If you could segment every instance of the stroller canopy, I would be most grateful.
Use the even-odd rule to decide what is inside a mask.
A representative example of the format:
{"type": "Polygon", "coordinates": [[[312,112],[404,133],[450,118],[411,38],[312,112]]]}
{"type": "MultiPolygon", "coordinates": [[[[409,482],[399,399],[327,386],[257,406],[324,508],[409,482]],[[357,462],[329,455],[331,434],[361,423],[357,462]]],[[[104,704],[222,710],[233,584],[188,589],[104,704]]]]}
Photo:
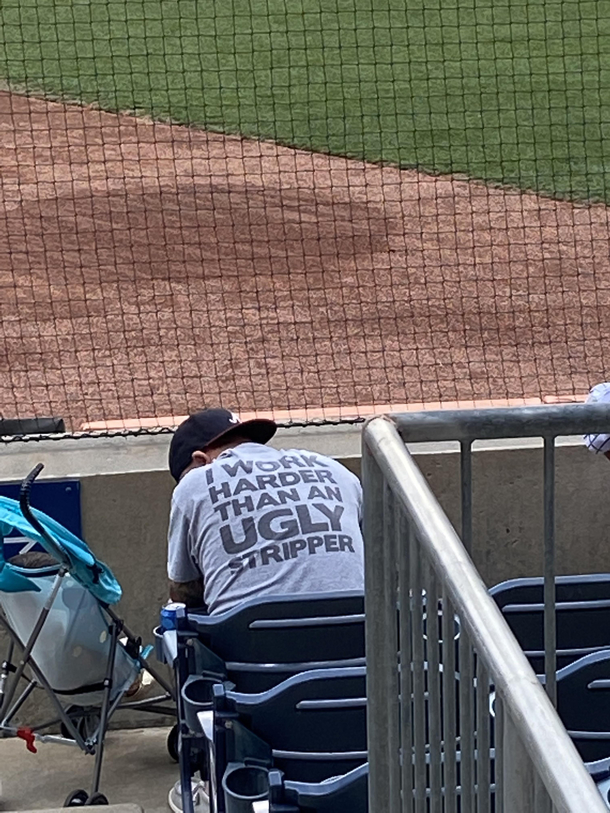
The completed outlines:
{"type": "Polygon", "coordinates": [[[51,538],[52,543],[37,532],[24,517],[17,501],[0,496],[0,591],[10,592],[39,591],[39,587],[25,575],[28,572],[7,562],[4,555],[4,537],[14,531],[41,544],[45,550],[69,570],[70,574],[97,599],[106,604],[113,604],[119,601],[122,592],[119,584],[108,567],[96,559],[84,542],[46,514],[36,509],[31,511],[51,538]]]}

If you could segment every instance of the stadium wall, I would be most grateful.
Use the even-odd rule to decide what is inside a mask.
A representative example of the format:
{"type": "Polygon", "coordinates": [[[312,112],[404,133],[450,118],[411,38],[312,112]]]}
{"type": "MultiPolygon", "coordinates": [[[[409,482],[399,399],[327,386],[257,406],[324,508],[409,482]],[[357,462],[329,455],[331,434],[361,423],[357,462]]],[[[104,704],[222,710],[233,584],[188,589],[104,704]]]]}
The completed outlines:
{"type": "MultiPolygon", "coordinates": [[[[0,463],[0,481],[17,481],[38,462],[45,462],[44,478],[80,478],[83,533],[96,555],[111,566],[125,591],[120,607],[127,621],[147,638],[158,617],[158,608],[166,600],[165,541],[173,482],[165,468],[169,434],[106,438],[90,438],[6,444],[0,463]]],[[[473,558],[488,586],[511,577],[542,573],[542,455],[537,441],[487,443],[475,449],[473,463],[474,489],[474,535],[473,558]]],[[[579,438],[564,438],[557,449],[557,519],[558,567],[562,573],[610,571],[610,547],[607,543],[607,496],[610,483],[610,463],[587,452],[579,438]]],[[[360,425],[281,429],[273,444],[283,448],[298,447],[333,455],[358,475],[360,471],[360,425]]],[[[424,473],[452,521],[459,527],[459,454],[451,444],[421,444],[412,448],[424,473]]]]}
{"type": "MultiPolygon", "coordinates": [[[[42,476],[49,480],[65,478],[80,479],[83,534],[99,558],[111,565],[125,592],[119,608],[126,621],[149,643],[161,604],[166,600],[165,541],[173,482],[165,467],[170,434],[144,435],[127,437],[87,438],[8,443],[0,459],[0,482],[17,482],[39,461],[46,465],[42,476]]],[[[542,570],[542,456],[538,441],[490,443],[475,449],[473,457],[474,538],[473,557],[487,585],[512,577],[540,574],[542,570]]],[[[579,437],[560,440],[556,455],[558,566],[561,573],[610,571],[610,547],[607,543],[607,496],[610,483],[610,466],[604,458],[596,458],[586,451],[579,437]]],[[[284,448],[299,447],[334,456],[356,473],[360,473],[360,424],[281,429],[274,444],[284,448]]],[[[420,466],[453,523],[460,527],[459,454],[452,444],[420,444],[412,448],[420,466]]],[[[24,720],[33,725],[52,715],[49,703],[40,695],[29,699],[22,712],[24,720]]],[[[168,719],[133,714],[116,716],[112,727],[170,724],[168,719]]],[[[0,634],[0,652],[4,654],[5,642],[0,634]]]]}

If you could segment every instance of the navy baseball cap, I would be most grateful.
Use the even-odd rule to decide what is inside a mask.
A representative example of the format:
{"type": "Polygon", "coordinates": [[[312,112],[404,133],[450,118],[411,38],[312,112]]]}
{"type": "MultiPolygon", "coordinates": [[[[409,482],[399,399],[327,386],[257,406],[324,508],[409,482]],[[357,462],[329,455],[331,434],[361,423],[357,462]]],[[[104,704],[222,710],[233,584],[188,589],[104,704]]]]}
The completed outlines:
{"type": "Polygon", "coordinates": [[[179,426],[173,436],[169,451],[169,469],[174,479],[178,482],[183,471],[191,464],[193,451],[203,451],[221,439],[230,441],[231,435],[239,435],[261,444],[267,443],[277,431],[277,426],[274,421],[266,419],[254,419],[242,422],[236,414],[224,408],[209,408],[193,414],[179,426]]]}

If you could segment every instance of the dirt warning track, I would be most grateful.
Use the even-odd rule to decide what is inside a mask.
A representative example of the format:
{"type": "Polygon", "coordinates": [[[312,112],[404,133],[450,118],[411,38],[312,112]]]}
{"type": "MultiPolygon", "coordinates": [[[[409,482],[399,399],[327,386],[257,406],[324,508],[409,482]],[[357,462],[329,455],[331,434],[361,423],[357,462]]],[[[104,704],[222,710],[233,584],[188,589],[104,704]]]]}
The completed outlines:
{"type": "Polygon", "coordinates": [[[605,205],[582,206],[464,181],[348,160],[40,100],[3,92],[0,96],[0,414],[7,417],[53,414],[65,417],[74,429],[86,421],[183,414],[202,405],[219,403],[241,410],[332,408],[346,405],[564,396],[582,392],[606,376],[610,347],[610,228],[605,205]]]}

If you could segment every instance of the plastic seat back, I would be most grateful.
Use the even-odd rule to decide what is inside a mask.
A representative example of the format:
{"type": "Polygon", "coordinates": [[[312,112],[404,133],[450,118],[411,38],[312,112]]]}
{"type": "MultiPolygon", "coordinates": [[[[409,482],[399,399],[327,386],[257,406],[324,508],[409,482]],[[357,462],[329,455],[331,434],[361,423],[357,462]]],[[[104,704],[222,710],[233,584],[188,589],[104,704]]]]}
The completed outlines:
{"type": "MultiPolygon", "coordinates": [[[[594,574],[593,575],[557,577],[556,582],[557,639],[557,667],[562,668],[588,654],[610,648],[610,574],[594,574]]],[[[544,591],[542,578],[511,580],[495,586],[490,591],[537,674],[544,673],[544,591]]]]}
{"type": "Polygon", "coordinates": [[[263,694],[251,695],[231,691],[225,692],[225,701],[217,707],[236,712],[241,720],[255,733],[278,750],[306,752],[343,752],[366,751],[366,677],[364,667],[327,670],[315,670],[295,676],[263,694]]]}
{"type": "MultiPolygon", "coordinates": [[[[610,599],[610,573],[563,576],[556,577],[556,601],[561,602],[587,601],[610,599]]],[[[501,609],[508,604],[539,604],[544,602],[544,581],[542,577],[511,579],[491,587],[489,592],[501,609]]]]}
{"type": "Polygon", "coordinates": [[[213,739],[214,761],[219,788],[228,765],[239,763],[264,765],[281,769],[290,780],[316,782],[346,773],[367,761],[366,714],[366,680],[364,667],[352,668],[314,670],[294,676],[266,692],[254,695],[235,692],[220,683],[214,686],[213,734],[206,733],[204,718],[211,714],[205,702],[197,703],[194,692],[183,692],[188,718],[198,720],[201,733],[213,739]]]}
{"type": "Polygon", "coordinates": [[[280,771],[271,771],[269,775],[269,794],[270,798],[269,813],[368,813],[368,762],[350,772],[329,781],[315,784],[286,781],[280,771]]]}
{"type": "MultiPolygon", "coordinates": [[[[364,665],[364,599],[361,593],[344,592],[331,594],[305,594],[281,597],[265,597],[245,602],[227,613],[211,616],[189,613],[188,620],[190,629],[197,633],[199,648],[197,654],[197,669],[199,673],[206,671],[206,649],[226,663],[226,675],[240,691],[252,693],[264,691],[291,676],[310,669],[364,665]]],[[[210,669],[215,663],[214,658],[210,658],[210,669]]]]}
{"type": "Polygon", "coordinates": [[[587,656],[569,665],[557,673],[557,688],[558,712],[563,723],[574,742],[583,760],[588,763],[610,757],[610,652],[598,652],[587,656]]]}

